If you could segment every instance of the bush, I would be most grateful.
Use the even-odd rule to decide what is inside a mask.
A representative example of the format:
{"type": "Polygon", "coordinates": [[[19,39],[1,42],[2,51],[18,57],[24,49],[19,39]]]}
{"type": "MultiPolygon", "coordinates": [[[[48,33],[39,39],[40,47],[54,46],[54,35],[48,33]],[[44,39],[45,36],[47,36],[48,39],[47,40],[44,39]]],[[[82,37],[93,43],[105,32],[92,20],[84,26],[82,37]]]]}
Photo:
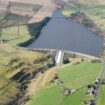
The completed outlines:
{"type": "Polygon", "coordinates": [[[64,58],[63,60],[63,64],[71,63],[70,62],[68,58],[64,58]]]}

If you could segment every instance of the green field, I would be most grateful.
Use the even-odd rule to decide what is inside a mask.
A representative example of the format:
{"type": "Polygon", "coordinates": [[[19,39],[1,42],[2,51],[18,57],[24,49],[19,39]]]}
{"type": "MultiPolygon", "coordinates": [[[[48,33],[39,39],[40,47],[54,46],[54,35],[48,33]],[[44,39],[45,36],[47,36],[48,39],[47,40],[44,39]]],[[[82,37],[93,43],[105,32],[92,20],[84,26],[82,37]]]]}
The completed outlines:
{"type": "Polygon", "coordinates": [[[104,85],[102,86],[101,87],[99,93],[98,100],[97,101],[97,105],[104,105],[105,103],[105,85],[104,85]]]}
{"type": "Polygon", "coordinates": [[[36,95],[32,96],[32,100],[31,98],[28,102],[27,101],[25,105],[84,105],[83,101],[86,100],[88,100],[92,98],[93,97],[91,97],[87,95],[86,94],[86,89],[85,85],[89,84],[94,83],[94,82],[99,75],[101,68],[101,64],[95,63],[91,63],[83,62],[83,63],[76,65],[68,65],[64,67],[59,69],[58,72],[59,77],[64,81],[64,87],[73,89],[77,89],[82,87],[84,87],[84,88],[83,88],[79,90],[73,94],[68,96],[63,96],[60,91],[62,90],[62,87],[59,85],[54,84],[56,83],[50,83],[50,84],[46,86],[37,93],[36,95]]]}
{"type": "MultiPolygon", "coordinates": [[[[93,2],[91,0],[88,2],[84,2],[81,0],[78,1],[80,2],[77,1],[76,5],[72,3],[72,5],[70,4],[67,6],[65,6],[63,13],[65,16],[70,16],[71,13],[74,13],[79,10],[76,8],[78,8],[78,6],[80,11],[84,13],[88,16],[89,16],[90,19],[94,21],[94,24],[95,22],[97,26],[100,27],[103,32],[105,32],[105,23],[104,25],[105,21],[105,3],[93,2]]],[[[67,1],[69,0],[65,0],[67,1]]]]}
{"type": "Polygon", "coordinates": [[[100,71],[100,64],[87,63],[83,63],[79,65],[77,65],[69,66],[60,70],[59,75],[62,80],[64,80],[64,84],[67,88],[68,87],[76,89],[77,87],[77,89],[88,84],[90,84],[94,82],[99,75],[100,71]]]}
{"type": "Polygon", "coordinates": [[[2,33],[1,40],[6,40],[9,45],[15,45],[13,46],[20,44],[18,43],[22,43],[25,42],[31,38],[31,35],[29,33],[26,25],[22,25],[24,26],[19,26],[19,35],[18,32],[18,26],[4,28],[2,29],[2,33]]]}

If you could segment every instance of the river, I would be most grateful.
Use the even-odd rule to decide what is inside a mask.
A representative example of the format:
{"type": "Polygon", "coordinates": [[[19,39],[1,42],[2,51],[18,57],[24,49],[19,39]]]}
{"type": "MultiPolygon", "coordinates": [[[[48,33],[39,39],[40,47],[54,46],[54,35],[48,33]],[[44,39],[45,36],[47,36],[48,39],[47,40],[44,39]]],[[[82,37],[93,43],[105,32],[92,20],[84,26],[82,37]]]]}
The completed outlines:
{"type": "Polygon", "coordinates": [[[48,23],[41,31],[41,33],[38,39],[29,46],[27,47],[34,48],[42,48],[55,49],[68,50],[73,51],[90,55],[99,57],[100,56],[101,48],[102,50],[103,39],[99,36],[98,36],[93,33],[89,31],[81,25],[75,22],[71,19],[66,19],[61,13],[61,11],[55,11],[54,14],[53,14],[51,19],[48,23]]]}

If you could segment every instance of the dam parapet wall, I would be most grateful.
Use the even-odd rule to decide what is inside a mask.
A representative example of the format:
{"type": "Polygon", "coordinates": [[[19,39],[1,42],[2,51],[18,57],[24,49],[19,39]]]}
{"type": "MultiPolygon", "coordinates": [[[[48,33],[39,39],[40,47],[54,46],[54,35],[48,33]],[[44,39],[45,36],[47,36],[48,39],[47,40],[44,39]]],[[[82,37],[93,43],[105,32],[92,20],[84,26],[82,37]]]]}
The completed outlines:
{"type": "Polygon", "coordinates": [[[77,52],[65,50],[55,49],[51,49],[37,48],[29,48],[19,47],[17,48],[25,49],[31,51],[35,51],[40,52],[47,53],[51,54],[56,55],[57,52],[60,51],[64,52],[64,56],[73,58],[78,57],[76,58],[82,57],[80,58],[84,57],[82,58],[87,58],[95,60],[101,60],[101,58],[99,57],[94,56],[90,55],[77,52]]]}

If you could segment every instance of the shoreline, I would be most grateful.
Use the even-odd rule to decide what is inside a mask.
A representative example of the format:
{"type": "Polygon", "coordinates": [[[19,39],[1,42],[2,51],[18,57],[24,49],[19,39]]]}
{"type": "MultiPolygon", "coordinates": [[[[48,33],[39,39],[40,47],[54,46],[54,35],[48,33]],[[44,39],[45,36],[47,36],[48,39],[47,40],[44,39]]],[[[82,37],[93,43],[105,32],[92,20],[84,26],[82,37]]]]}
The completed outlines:
{"type": "Polygon", "coordinates": [[[30,34],[31,38],[28,40],[22,43],[20,43],[16,46],[25,47],[26,47],[30,45],[36,40],[37,40],[37,39],[40,35],[42,28],[47,25],[47,24],[50,20],[50,17],[48,17],[44,18],[41,22],[36,23],[32,23],[28,24],[28,30],[30,34]],[[34,27],[37,26],[39,25],[40,26],[36,28],[39,29],[35,35],[35,33],[36,29],[31,30],[31,27],[34,26],[34,27]]]}
{"type": "MultiPolygon", "coordinates": [[[[39,33],[38,33],[39,36],[35,39],[34,40],[32,39],[32,43],[30,39],[29,43],[26,42],[26,43],[21,44],[19,47],[27,47],[29,45],[31,45],[37,38],[40,37],[40,34],[43,27],[48,23],[44,24],[44,26],[41,28],[39,33]],[[27,44],[29,44],[27,45],[27,44]]],[[[72,21],[76,22],[81,25],[82,27],[85,27],[85,29],[87,29],[87,27],[84,25],[77,22],[75,19],[72,19],[70,18],[72,21]]],[[[94,35],[97,35],[98,37],[102,37],[103,38],[102,36],[96,34],[93,32],[89,30],[87,30],[95,34],[94,35]]],[[[99,57],[101,57],[102,56],[102,50],[100,51],[99,57]]],[[[32,48],[32,49],[41,49],[41,48],[32,48]]],[[[88,55],[88,54],[80,53],[80,54],[88,55]]],[[[103,44],[101,49],[103,49],[103,44]]],[[[53,49],[53,50],[56,50],[56,49],[53,49]]],[[[66,17],[64,17],[65,19],[66,17]]],[[[42,49],[44,49],[43,47],[42,49]]],[[[59,49],[57,49],[58,51],[59,49]]],[[[28,49],[28,48],[25,48],[28,49]]],[[[79,52],[76,52],[79,53],[79,52]]],[[[51,17],[50,18],[51,19],[51,17]]],[[[50,49],[49,50],[50,50],[50,49]]],[[[52,50],[52,49],[51,49],[52,50]]],[[[64,50],[65,51],[65,50],[64,50]]],[[[68,50],[69,51],[69,50],[68,50]]],[[[71,51],[70,52],[71,52],[71,51]]],[[[73,51],[72,51],[73,52],[73,51]]],[[[91,55],[90,56],[91,56],[91,55]]]]}
{"type": "Polygon", "coordinates": [[[105,56],[104,55],[104,47],[105,49],[104,42],[104,35],[105,33],[103,32],[102,31],[94,22],[94,21],[91,20],[87,15],[83,13],[84,14],[80,13],[80,14],[84,15],[87,20],[88,22],[89,20],[89,24],[91,22],[93,26],[92,27],[92,28],[86,25],[85,25],[83,21],[80,21],[85,17],[81,16],[79,17],[77,14],[78,13],[73,13],[73,15],[67,16],[65,16],[62,12],[63,17],[64,15],[65,17],[70,19],[75,22],[79,24],[86,29],[91,32],[95,35],[102,38],[103,39],[102,50],[100,52],[101,57],[105,56]],[[77,16],[72,16],[76,14],[77,16]],[[91,29],[95,28],[94,29],[94,30],[91,29]],[[98,31],[98,32],[97,33],[97,31],[98,31]]]}
{"type": "Polygon", "coordinates": [[[91,32],[100,37],[104,38],[104,31],[103,33],[99,27],[97,27],[97,26],[86,14],[82,13],[74,13],[69,16],[65,16],[62,12],[62,15],[69,19],[70,19],[75,22],[79,24],[86,29],[91,32]],[[86,23],[86,21],[87,21],[87,22],[86,23]]]}

